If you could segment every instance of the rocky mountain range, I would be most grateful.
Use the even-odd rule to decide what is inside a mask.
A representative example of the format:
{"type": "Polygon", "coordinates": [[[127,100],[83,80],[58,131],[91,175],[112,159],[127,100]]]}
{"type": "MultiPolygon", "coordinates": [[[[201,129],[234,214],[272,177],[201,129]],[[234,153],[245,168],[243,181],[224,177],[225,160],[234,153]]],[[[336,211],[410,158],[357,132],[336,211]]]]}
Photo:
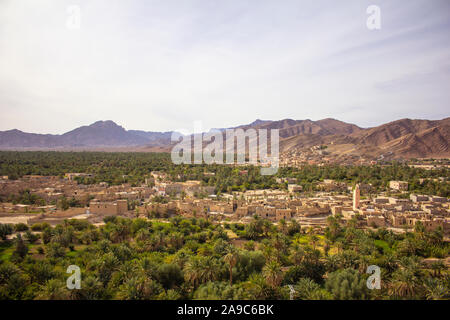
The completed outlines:
{"type": "Polygon", "coordinates": [[[0,149],[11,149],[15,150],[32,149],[71,149],[75,150],[85,148],[89,149],[96,148],[115,148],[139,146],[153,146],[153,147],[170,144],[171,132],[150,132],[135,130],[126,130],[112,121],[98,121],[88,126],[83,126],[68,132],[61,135],[40,134],[26,133],[16,129],[5,131],[0,131],[0,149]]]}
{"type": "MultiPolygon", "coordinates": [[[[331,152],[372,157],[388,153],[397,158],[422,158],[426,157],[441,158],[450,158],[449,144],[450,136],[450,118],[439,120],[424,120],[402,119],[371,128],[362,128],[354,124],[344,122],[330,118],[316,121],[284,119],[279,121],[263,120],[257,120],[252,123],[235,127],[244,129],[279,129],[281,153],[319,145],[326,145],[331,152]]],[[[127,130],[112,121],[98,121],[90,125],[77,128],[61,135],[25,133],[17,129],[5,131],[0,131],[0,150],[94,150],[160,152],[170,151],[172,146],[171,137],[172,132],[159,132],[132,130],[127,130]]]]}

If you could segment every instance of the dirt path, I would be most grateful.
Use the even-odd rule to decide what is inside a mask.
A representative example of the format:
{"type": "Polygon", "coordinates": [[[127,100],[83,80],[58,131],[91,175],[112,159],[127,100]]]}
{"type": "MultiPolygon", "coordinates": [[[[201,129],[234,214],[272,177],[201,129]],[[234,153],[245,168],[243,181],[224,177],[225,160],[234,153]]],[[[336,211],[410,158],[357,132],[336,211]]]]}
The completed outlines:
{"type": "Polygon", "coordinates": [[[14,216],[0,217],[0,223],[3,224],[14,224],[23,223],[27,224],[28,219],[32,218],[32,217],[25,215],[16,215],[14,216]]]}

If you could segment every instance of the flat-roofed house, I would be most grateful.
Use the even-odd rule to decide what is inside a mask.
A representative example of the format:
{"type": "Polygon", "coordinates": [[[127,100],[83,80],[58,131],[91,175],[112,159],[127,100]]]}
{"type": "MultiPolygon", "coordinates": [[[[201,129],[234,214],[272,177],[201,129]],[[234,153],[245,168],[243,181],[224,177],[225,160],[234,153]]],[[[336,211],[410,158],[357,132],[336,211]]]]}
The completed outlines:
{"type": "Polygon", "coordinates": [[[276,214],[275,219],[278,221],[282,219],[287,220],[293,219],[291,218],[293,217],[292,210],[290,209],[276,209],[275,214],[276,214]]]}
{"type": "Polygon", "coordinates": [[[102,202],[95,200],[94,200],[90,202],[89,207],[89,212],[93,214],[116,215],[122,214],[128,211],[128,205],[127,200],[119,200],[112,202],[102,202]]]}
{"type": "Polygon", "coordinates": [[[408,182],[402,181],[390,181],[389,186],[391,189],[401,191],[407,191],[408,189],[408,182]]]}

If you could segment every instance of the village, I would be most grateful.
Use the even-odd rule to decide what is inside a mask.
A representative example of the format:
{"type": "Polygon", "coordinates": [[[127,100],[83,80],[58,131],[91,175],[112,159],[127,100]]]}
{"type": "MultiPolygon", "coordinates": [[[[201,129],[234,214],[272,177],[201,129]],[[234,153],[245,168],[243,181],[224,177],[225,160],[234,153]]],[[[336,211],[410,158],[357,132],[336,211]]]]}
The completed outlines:
{"type": "MultiPolygon", "coordinates": [[[[277,182],[287,184],[287,190],[279,189],[249,190],[242,192],[216,194],[213,186],[203,185],[201,181],[172,182],[164,172],[150,172],[143,185],[134,186],[130,184],[112,185],[105,183],[86,185],[77,183],[76,177],[89,176],[84,173],[66,173],[64,177],[54,176],[24,176],[17,180],[9,180],[7,176],[0,179],[0,195],[16,194],[25,190],[45,201],[43,205],[4,202],[0,204],[0,223],[25,223],[29,225],[45,222],[55,225],[67,219],[86,219],[94,224],[103,224],[104,217],[115,215],[133,217],[159,218],[164,219],[177,215],[188,217],[206,218],[211,221],[248,223],[255,216],[277,223],[281,221],[295,220],[301,225],[321,229],[326,228],[328,216],[337,215],[345,222],[353,219],[360,228],[387,228],[399,233],[411,230],[420,221],[427,230],[435,230],[440,227],[447,237],[450,231],[450,202],[445,197],[411,194],[407,197],[399,196],[395,197],[384,193],[374,194],[371,185],[361,183],[354,186],[327,178],[318,184],[320,191],[315,192],[313,196],[305,194],[295,178],[277,178],[277,182]]],[[[403,181],[390,181],[390,190],[397,195],[404,193],[408,190],[408,183],[403,181]]]]}

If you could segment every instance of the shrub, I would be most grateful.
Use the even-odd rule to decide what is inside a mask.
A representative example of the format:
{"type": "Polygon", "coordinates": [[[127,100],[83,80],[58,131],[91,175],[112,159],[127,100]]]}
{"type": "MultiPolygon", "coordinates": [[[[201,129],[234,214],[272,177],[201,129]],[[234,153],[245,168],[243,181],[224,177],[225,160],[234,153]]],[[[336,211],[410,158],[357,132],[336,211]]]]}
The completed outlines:
{"type": "Polygon", "coordinates": [[[29,230],[27,230],[25,234],[25,239],[30,243],[34,243],[40,238],[39,235],[34,234],[29,230]]]}
{"type": "Polygon", "coordinates": [[[13,230],[13,226],[9,224],[0,224],[0,237],[2,240],[6,240],[8,235],[12,234],[13,230]]]}
{"type": "Polygon", "coordinates": [[[29,229],[27,225],[23,223],[19,223],[14,225],[14,230],[17,232],[27,231],[29,229]]]}
{"type": "Polygon", "coordinates": [[[367,299],[368,295],[368,290],[366,285],[366,281],[362,278],[356,270],[352,269],[343,269],[345,270],[340,270],[330,273],[328,278],[325,284],[326,289],[332,293],[334,298],[340,300],[358,300],[367,299]]]}

